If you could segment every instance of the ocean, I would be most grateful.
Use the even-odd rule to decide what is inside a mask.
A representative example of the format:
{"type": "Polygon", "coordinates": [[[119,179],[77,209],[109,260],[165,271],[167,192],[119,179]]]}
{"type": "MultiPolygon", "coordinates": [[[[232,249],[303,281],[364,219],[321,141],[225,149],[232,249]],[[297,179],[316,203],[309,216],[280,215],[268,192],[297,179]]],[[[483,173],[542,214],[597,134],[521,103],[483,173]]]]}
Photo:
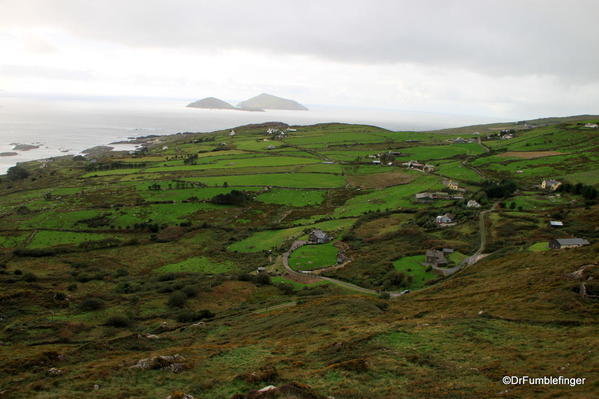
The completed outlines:
{"type": "MultiPolygon", "coordinates": [[[[329,107],[308,104],[310,111],[279,111],[251,112],[224,110],[207,110],[186,108],[187,100],[121,99],[117,98],[103,99],[40,98],[0,96],[0,153],[17,153],[0,157],[0,173],[5,173],[8,168],[20,162],[62,155],[75,155],[88,148],[138,136],[171,134],[179,132],[208,132],[253,123],[276,121],[300,125],[329,122],[361,123],[379,126],[393,130],[428,130],[492,122],[490,118],[449,115],[433,113],[372,109],[329,107]],[[32,144],[40,147],[26,151],[14,150],[14,144],[32,144]]],[[[112,146],[117,150],[130,150],[136,147],[130,144],[112,146]]]]}

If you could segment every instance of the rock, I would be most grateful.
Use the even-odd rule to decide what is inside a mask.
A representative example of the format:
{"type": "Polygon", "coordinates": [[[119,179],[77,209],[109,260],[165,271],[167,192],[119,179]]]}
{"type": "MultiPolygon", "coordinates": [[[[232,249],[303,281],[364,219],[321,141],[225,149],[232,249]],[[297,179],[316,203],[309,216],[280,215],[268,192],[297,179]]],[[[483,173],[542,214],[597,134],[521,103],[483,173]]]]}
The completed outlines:
{"type": "Polygon", "coordinates": [[[19,154],[16,152],[0,152],[0,157],[15,156],[19,154]]]}
{"type": "Polygon", "coordinates": [[[263,387],[263,388],[258,390],[258,392],[265,392],[270,391],[276,389],[276,387],[272,385],[268,385],[270,386],[263,387]]]}
{"type": "Polygon", "coordinates": [[[191,327],[203,327],[207,324],[205,322],[201,321],[196,323],[195,323],[190,326],[191,327]]]}
{"type": "Polygon", "coordinates": [[[169,370],[175,373],[177,373],[189,368],[189,364],[185,363],[185,358],[178,354],[173,355],[168,355],[156,356],[148,358],[141,359],[134,365],[130,368],[138,368],[144,370],[150,369],[169,370]]]}
{"type": "Polygon", "coordinates": [[[100,389],[100,386],[98,384],[94,384],[93,389],[94,390],[96,391],[100,389]]]}
{"type": "Polygon", "coordinates": [[[63,374],[64,373],[63,370],[56,368],[51,368],[47,370],[47,375],[50,376],[59,376],[63,374]]]}
{"type": "Polygon", "coordinates": [[[13,143],[13,151],[27,151],[39,148],[40,147],[39,145],[23,144],[13,143]]]}
{"type": "Polygon", "coordinates": [[[190,394],[189,394],[182,392],[174,392],[165,398],[168,399],[194,399],[194,397],[190,394]]]}

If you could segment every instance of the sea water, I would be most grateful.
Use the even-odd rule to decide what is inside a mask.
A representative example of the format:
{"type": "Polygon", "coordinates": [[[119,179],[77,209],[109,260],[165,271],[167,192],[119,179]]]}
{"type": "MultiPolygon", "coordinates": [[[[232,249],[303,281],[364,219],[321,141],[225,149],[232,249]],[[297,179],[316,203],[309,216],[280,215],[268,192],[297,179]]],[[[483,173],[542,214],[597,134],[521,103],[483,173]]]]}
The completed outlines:
{"type": "MultiPolygon", "coordinates": [[[[346,108],[309,105],[310,111],[276,111],[256,112],[225,110],[210,110],[186,108],[187,100],[125,99],[117,98],[88,99],[62,98],[41,98],[0,96],[0,153],[17,152],[11,156],[0,156],[0,173],[5,173],[8,168],[20,162],[62,155],[75,155],[88,148],[140,136],[172,134],[179,132],[208,132],[221,129],[226,129],[246,124],[276,121],[300,125],[329,122],[360,123],[379,126],[393,130],[427,130],[490,122],[489,118],[459,116],[430,113],[372,109],[346,108]],[[40,147],[26,151],[13,150],[15,144],[32,144],[40,147]]],[[[112,145],[117,150],[132,150],[136,146],[129,144],[112,145]]]]}

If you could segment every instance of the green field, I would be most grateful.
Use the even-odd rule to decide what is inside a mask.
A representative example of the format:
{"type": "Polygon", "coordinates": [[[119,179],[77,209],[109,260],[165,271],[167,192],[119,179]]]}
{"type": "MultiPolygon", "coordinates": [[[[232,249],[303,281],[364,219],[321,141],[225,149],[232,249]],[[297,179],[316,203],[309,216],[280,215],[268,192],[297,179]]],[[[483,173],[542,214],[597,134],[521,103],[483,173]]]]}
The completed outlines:
{"type": "Polygon", "coordinates": [[[422,255],[413,256],[403,257],[393,262],[395,270],[405,273],[412,278],[412,281],[408,288],[413,289],[422,288],[427,281],[440,277],[432,271],[427,271],[425,266],[421,265],[424,261],[424,256],[422,255]]]}
{"type": "MultiPolygon", "coordinates": [[[[391,210],[401,208],[412,208],[421,207],[421,204],[417,204],[412,201],[414,195],[422,191],[443,189],[442,183],[438,177],[430,175],[423,175],[412,183],[372,191],[369,193],[357,196],[349,200],[341,206],[335,209],[334,214],[337,217],[357,216],[365,213],[369,211],[382,211],[387,209],[391,210]]],[[[442,205],[443,201],[438,201],[434,204],[438,206],[442,205]]]]}
{"type": "Polygon", "coordinates": [[[168,264],[154,270],[156,272],[164,273],[168,272],[181,273],[192,273],[215,274],[220,274],[229,272],[234,270],[234,266],[228,262],[216,262],[201,256],[196,256],[177,263],[168,264]]]}
{"type": "Polygon", "coordinates": [[[85,242],[102,240],[108,238],[112,238],[112,236],[103,234],[67,232],[57,231],[40,231],[36,233],[28,246],[30,248],[42,248],[60,245],[76,245],[85,242]]]}
{"type": "Polygon", "coordinates": [[[187,178],[190,181],[199,181],[210,186],[222,186],[225,182],[230,186],[266,186],[298,188],[334,188],[343,186],[346,180],[341,176],[317,173],[288,173],[282,174],[278,173],[268,174],[256,174],[224,176],[187,178]]]}
{"type": "Polygon", "coordinates": [[[255,198],[261,202],[272,204],[288,205],[291,206],[300,207],[321,204],[326,195],[325,191],[288,190],[284,189],[274,189],[270,191],[259,195],[255,198]]]}
{"type": "Polygon", "coordinates": [[[294,251],[289,258],[289,265],[295,270],[313,270],[335,265],[337,261],[338,248],[331,243],[326,244],[312,245],[305,245],[294,251]]]}
{"type": "Polygon", "coordinates": [[[303,230],[315,228],[327,231],[334,231],[343,230],[351,226],[355,221],[355,219],[341,219],[322,222],[310,225],[278,230],[269,230],[258,232],[245,239],[228,246],[229,250],[237,252],[257,252],[267,250],[275,249],[288,240],[299,237],[305,234],[303,230]]]}

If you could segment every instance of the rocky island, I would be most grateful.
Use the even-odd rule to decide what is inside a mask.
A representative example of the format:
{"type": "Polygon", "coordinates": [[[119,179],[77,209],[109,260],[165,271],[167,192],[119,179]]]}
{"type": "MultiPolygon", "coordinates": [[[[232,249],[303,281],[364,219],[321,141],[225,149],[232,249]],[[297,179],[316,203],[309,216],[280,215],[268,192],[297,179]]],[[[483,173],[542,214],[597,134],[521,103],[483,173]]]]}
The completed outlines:
{"type": "Polygon", "coordinates": [[[207,97],[193,102],[187,105],[187,107],[192,108],[213,109],[232,110],[247,111],[262,112],[266,109],[279,110],[309,110],[306,107],[294,100],[283,98],[268,94],[264,93],[239,103],[237,107],[215,97],[207,97]]]}

